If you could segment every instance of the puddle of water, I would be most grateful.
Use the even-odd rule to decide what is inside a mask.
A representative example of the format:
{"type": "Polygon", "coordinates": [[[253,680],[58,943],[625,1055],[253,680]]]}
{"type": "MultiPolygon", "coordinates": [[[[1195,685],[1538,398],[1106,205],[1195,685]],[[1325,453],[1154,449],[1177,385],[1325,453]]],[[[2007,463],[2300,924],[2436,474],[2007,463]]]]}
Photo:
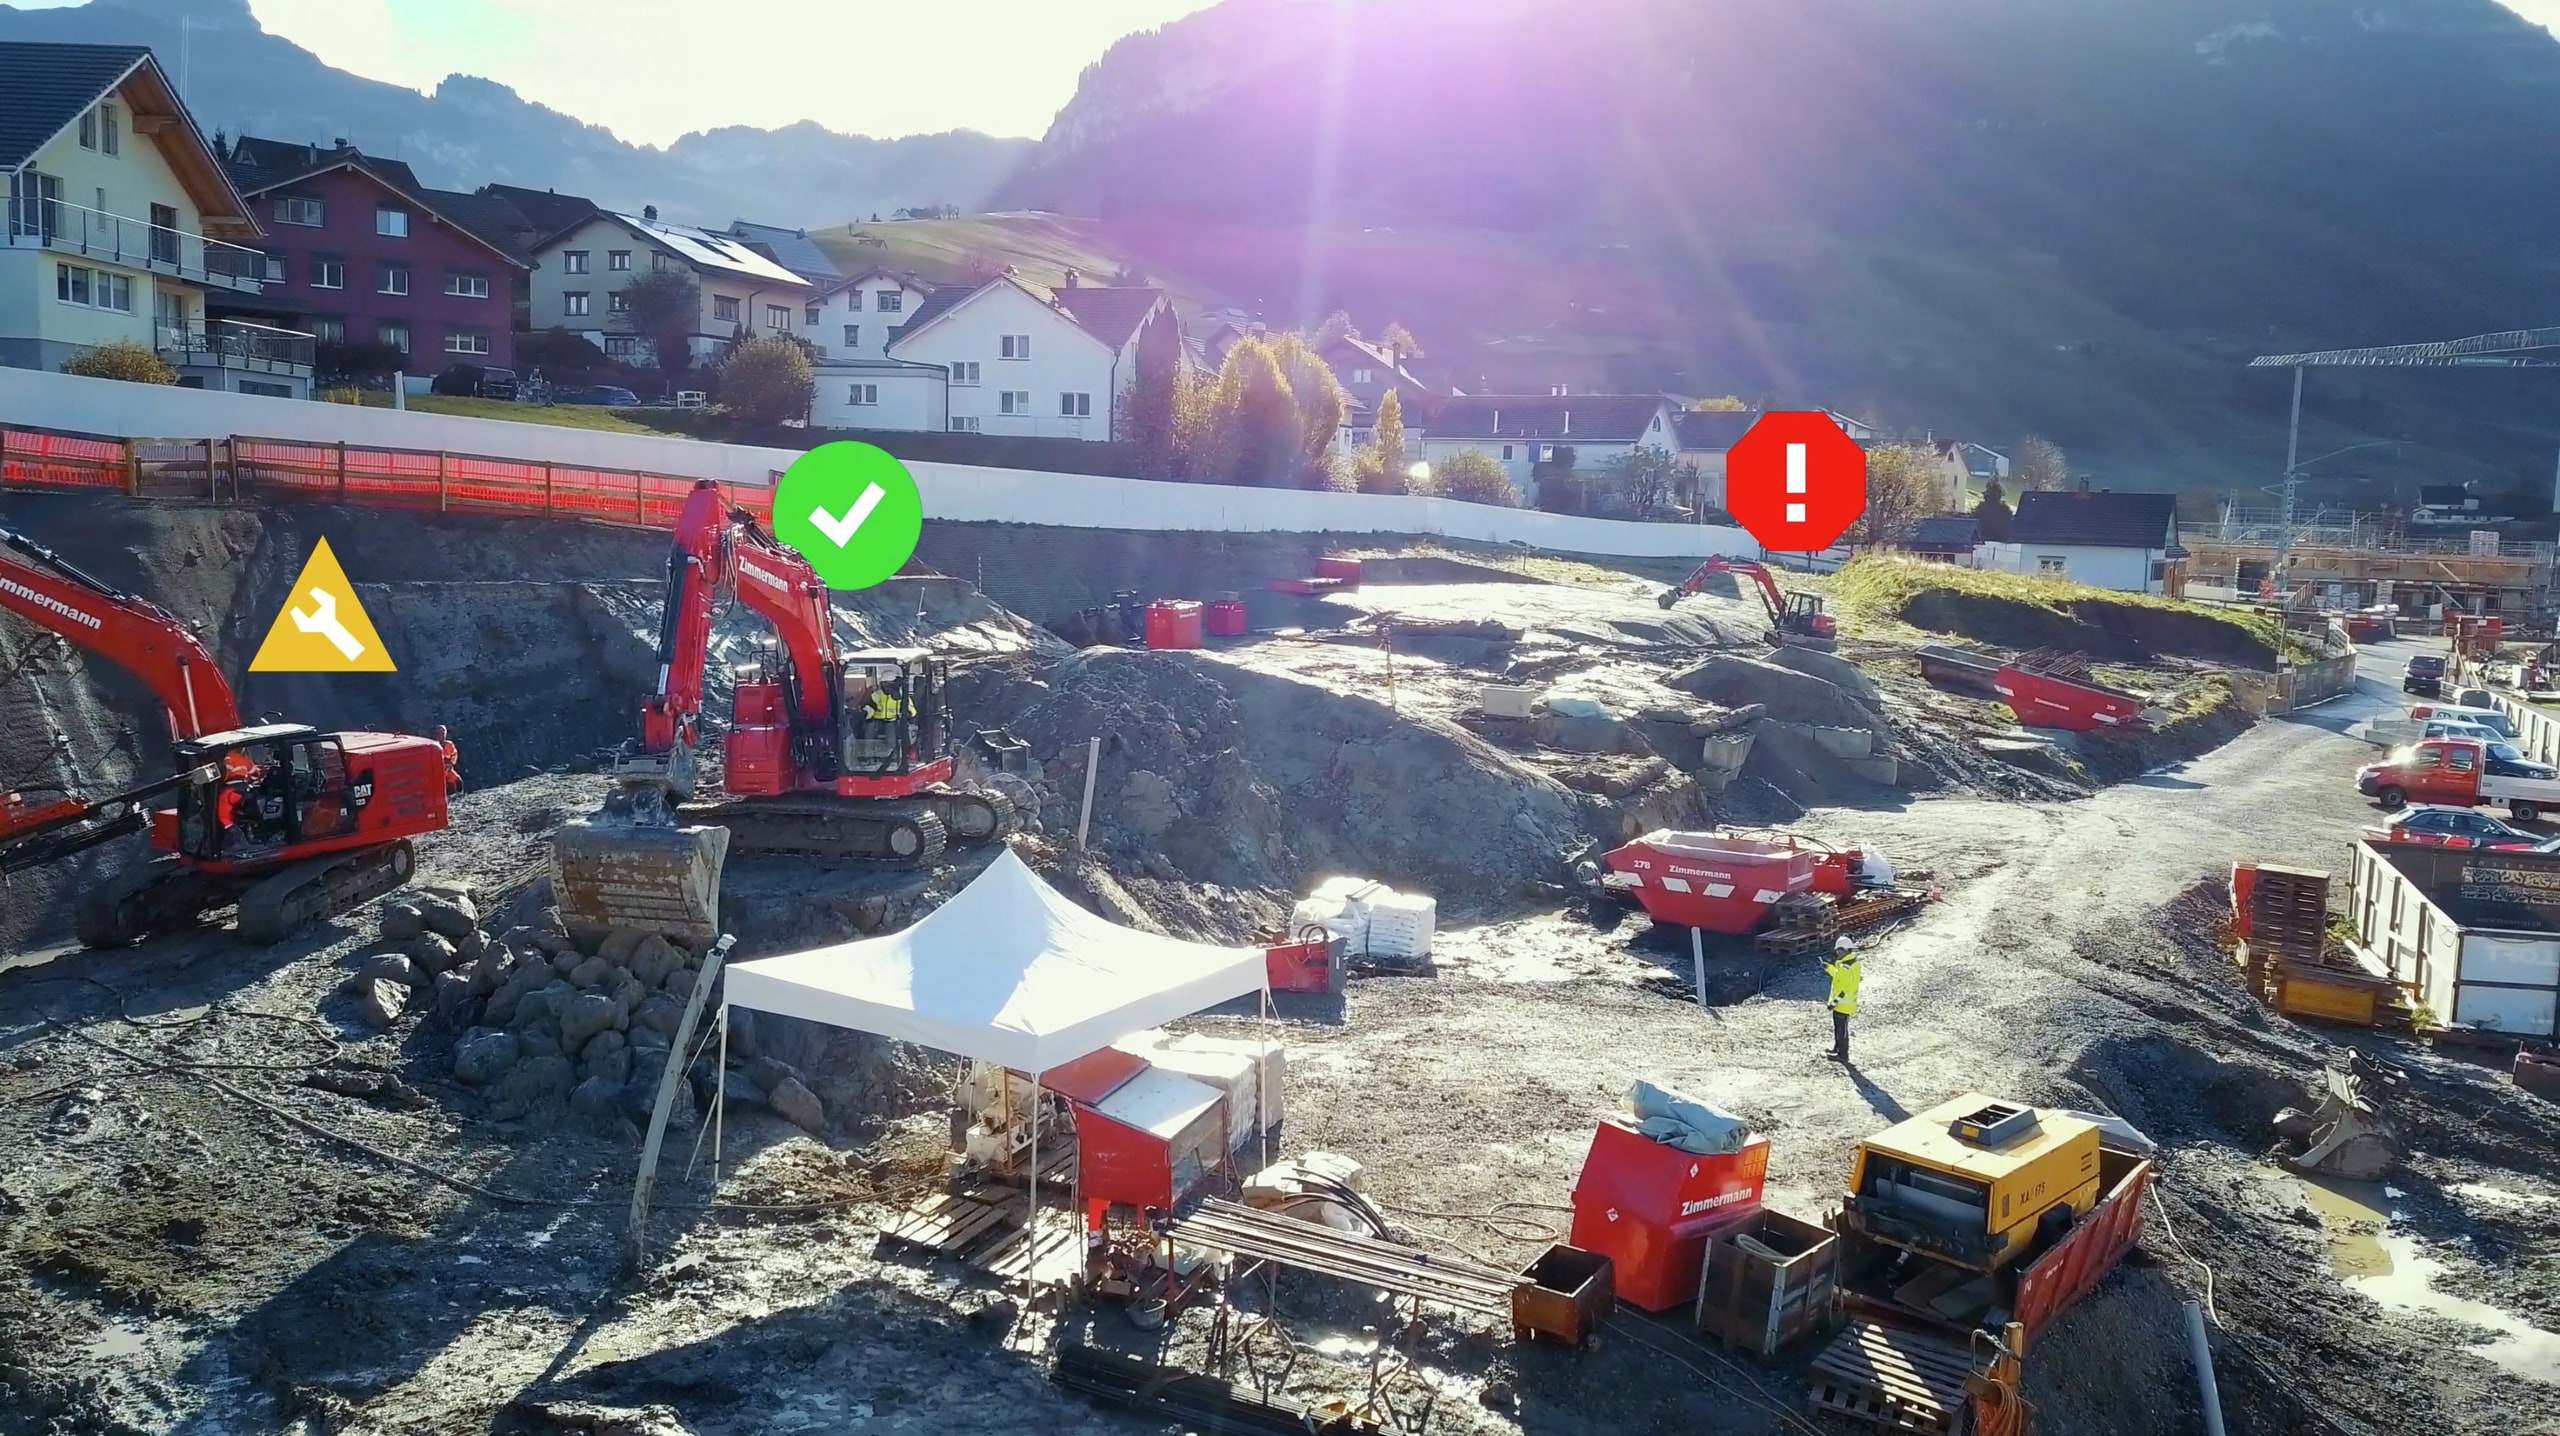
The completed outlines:
{"type": "Polygon", "coordinates": [[[86,1352],[91,1359],[109,1361],[141,1356],[145,1347],[146,1333],[140,1330],[109,1324],[87,1343],[86,1352]]]}
{"type": "MultiPolygon", "coordinates": [[[[2560,1387],[2560,1334],[2542,1330],[2497,1307],[2437,1291],[2435,1284],[2445,1265],[2426,1254],[2415,1239],[2394,1229],[2387,1203],[2394,1192],[2377,1184],[2347,1182],[2315,1177],[2295,1177],[2302,1199],[2320,1217],[2329,1242],[2332,1266],[2346,1286],[2392,1311],[2421,1312],[2493,1333],[2493,1339],[2467,1348],[2474,1354],[2528,1380],[2560,1387]]],[[[2454,1188],[2474,1196],[2495,1192],[2489,1199],[2529,1203],[2532,1199],[2490,1188],[2454,1188]]]]}
{"type": "Polygon", "coordinates": [[[2546,1194],[2513,1191],[2481,1183],[2464,1183],[2451,1186],[2448,1191],[2457,1197],[2484,1205],[2516,1210],[2528,1210],[2550,1205],[2557,1199],[2546,1194]]]}

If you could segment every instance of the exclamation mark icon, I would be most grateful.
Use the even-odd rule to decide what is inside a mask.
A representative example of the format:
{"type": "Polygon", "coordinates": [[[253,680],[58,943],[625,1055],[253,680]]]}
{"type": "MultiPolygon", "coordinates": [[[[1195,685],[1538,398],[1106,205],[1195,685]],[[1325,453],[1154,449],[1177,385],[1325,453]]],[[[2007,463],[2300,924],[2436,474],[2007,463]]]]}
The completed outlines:
{"type": "Polygon", "coordinates": [[[1801,497],[1807,494],[1808,448],[1804,443],[1789,443],[1786,452],[1786,493],[1792,499],[1786,506],[1786,523],[1801,524],[1807,522],[1807,506],[1801,497]]]}

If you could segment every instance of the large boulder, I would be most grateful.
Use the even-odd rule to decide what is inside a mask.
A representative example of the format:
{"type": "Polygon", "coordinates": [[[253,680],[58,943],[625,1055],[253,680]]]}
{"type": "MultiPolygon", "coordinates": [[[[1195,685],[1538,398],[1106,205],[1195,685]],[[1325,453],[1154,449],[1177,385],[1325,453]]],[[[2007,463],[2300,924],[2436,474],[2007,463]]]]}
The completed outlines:
{"type": "Polygon", "coordinates": [[[381,978],[366,977],[359,980],[356,991],[359,1015],[369,1024],[378,1028],[389,1028],[406,1013],[411,989],[399,982],[381,978]]]}
{"type": "Polygon", "coordinates": [[[507,1071],[518,1060],[519,1048],[515,1035],[503,1030],[483,1027],[473,1029],[460,1040],[455,1051],[454,1070],[457,1080],[474,1086],[488,1083],[507,1071]]]}
{"type": "Polygon", "coordinates": [[[457,949],[446,937],[431,931],[422,933],[410,939],[402,951],[425,974],[431,977],[455,966],[459,960],[457,949]]]}
{"type": "Polygon", "coordinates": [[[376,980],[394,983],[406,988],[416,988],[424,985],[429,979],[409,957],[397,952],[375,953],[366,959],[359,970],[359,980],[376,980]]]}
{"type": "Polygon", "coordinates": [[[575,1065],[564,1055],[553,1053],[527,1057],[508,1070],[491,1089],[494,1110],[501,1116],[520,1116],[566,1096],[577,1080],[575,1065]]]}
{"type": "Polygon", "coordinates": [[[684,967],[685,953],[660,935],[650,934],[637,943],[625,965],[632,976],[647,987],[654,988],[662,985],[669,973],[684,967]]]}
{"type": "Polygon", "coordinates": [[[682,1020],[684,1003],[663,993],[648,994],[634,1007],[626,1034],[635,1038],[643,1032],[652,1032],[665,1041],[671,1042],[682,1020]]]}
{"type": "Polygon", "coordinates": [[[610,996],[601,993],[585,992],[569,997],[558,1009],[560,1035],[565,1050],[580,1050],[585,1042],[600,1033],[618,1028],[626,1015],[610,996]]]}
{"type": "Polygon", "coordinates": [[[386,903],[381,910],[380,931],[383,940],[394,943],[405,942],[425,931],[424,917],[416,901],[403,899],[386,903]]]}
{"type": "Polygon", "coordinates": [[[1879,715],[1832,681],[1771,662],[1724,653],[1665,677],[1664,682],[1676,690],[1729,707],[1764,703],[1769,717],[1780,722],[1813,727],[1875,729],[1880,723],[1879,715]]]}
{"type": "Polygon", "coordinates": [[[476,927],[479,914],[473,901],[467,894],[427,894],[415,901],[427,930],[457,941],[476,927]]]}
{"type": "Polygon", "coordinates": [[[796,1078],[786,1077],[769,1090],[768,1103],[776,1113],[812,1134],[822,1133],[825,1125],[825,1113],[820,1099],[796,1078]]]}
{"type": "Polygon", "coordinates": [[[586,959],[570,972],[569,981],[580,989],[595,989],[604,984],[615,970],[614,964],[601,957],[586,959]]]}
{"type": "Polygon", "coordinates": [[[1767,656],[1769,662],[1827,680],[1870,706],[1879,704],[1879,694],[1872,680],[1855,664],[1835,653],[1827,653],[1786,644],[1767,656]]]}
{"type": "Polygon", "coordinates": [[[596,1075],[575,1086],[570,1097],[570,1109],[579,1116],[598,1121],[619,1121],[621,1117],[619,1100],[621,1084],[596,1075]]]}
{"type": "Polygon", "coordinates": [[[448,971],[437,975],[434,985],[435,1008],[439,1016],[451,1020],[460,1020],[467,1017],[475,1000],[469,975],[459,971],[448,971]]]}

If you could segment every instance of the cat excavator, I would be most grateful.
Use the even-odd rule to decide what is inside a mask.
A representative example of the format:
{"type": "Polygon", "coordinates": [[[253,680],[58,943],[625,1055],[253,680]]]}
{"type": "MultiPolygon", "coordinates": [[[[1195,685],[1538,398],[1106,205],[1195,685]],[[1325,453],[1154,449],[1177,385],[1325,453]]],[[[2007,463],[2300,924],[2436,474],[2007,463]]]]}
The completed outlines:
{"type": "Polygon", "coordinates": [[[84,946],[121,947],[156,931],[191,925],[235,905],[240,936],[266,944],[404,884],[415,869],[412,839],[447,826],[445,755],[434,739],[382,733],[334,732],[288,723],[243,724],[234,694],[201,641],[175,616],[138,596],[118,590],[15,531],[0,529],[0,607],[124,668],[151,689],[167,710],[175,772],[103,798],[86,795],[80,783],[0,794],[0,874],[54,862],[147,827],[155,855],[85,890],[76,901],[74,926],[84,946]]]}
{"type": "Polygon", "coordinates": [[[597,816],[563,826],[554,840],[554,892],[572,937],[597,940],[615,930],[649,931],[697,947],[716,937],[719,879],[729,851],[783,853],[928,866],[953,842],[980,844],[1000,840],[1013,824],[1012,804],[1000,793],[957,784],[946,701],[948,663],[920,649],[839,651],[827,588],[804,558],[766,533],[749,513],[726,506],[716,483],[699,482],[679,515],[670,552],[655,690],[643,700],[638,751],[617,762],[614,790],[597,816]],[[727,594],[770,624],[775,642],[761,665],[737,673],[717,788],[700,780],[695,763],[715,606],[727,594]]]}
{"type": "Polygon", "coordinates": [[[1824,610],[1820,595],[1801,591],[1790,594],[1782,590],[1764,563],[1717,557],[1706,560],[1681,584],[1658,595],[1658,605],[1668,611],[1683,597],[1701,592],[1709,580],[1720,573],[1752,579],[1757,586],[1771,625],[1771,641],[1780,647],[1793,646],[1821,652],[1836,651],[1838,644],[1835,622],[1824,610]]]}

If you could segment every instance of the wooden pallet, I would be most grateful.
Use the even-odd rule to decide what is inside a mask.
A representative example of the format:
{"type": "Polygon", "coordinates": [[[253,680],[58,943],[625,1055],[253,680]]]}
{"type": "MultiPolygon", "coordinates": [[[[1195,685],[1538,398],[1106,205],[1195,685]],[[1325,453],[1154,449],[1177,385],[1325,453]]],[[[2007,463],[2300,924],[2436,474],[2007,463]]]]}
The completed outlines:
{"type": "Polygon", "coordinates": [[[997,1233],[1015,1226],[1017,1220],[1006,1205],[949,1193],[939,1193],[909,1208],[894,1225],[878,1234],[881,1244],[929,1255],[963,1259],[992,1240],[997,1233]]]}
{"type": "Polygon", "coordinates": [[[966,1260],[970,1267],[1002,1282],[1019,1283],[1027,1275],[1042,1285],[1071,1285],[1082,1277],[1087,1262],[1083,1227],[1072,1213],[1052,1209],[1042,1211],[1035,1235],[1020,1226],[1008,1226],[997,1239],[984,1244],[966,1260]]]}
{"type": "Polygon", "coordinates": [[[1965,1385],[1972,1365],[1967,1347],[1948,1339],[1860,1320],[1854,1322],[1813,1361],[1807,1406],[1889,1429],[1952,1436],[1964,1429],[1969,1403],[1965,1385]]]}

